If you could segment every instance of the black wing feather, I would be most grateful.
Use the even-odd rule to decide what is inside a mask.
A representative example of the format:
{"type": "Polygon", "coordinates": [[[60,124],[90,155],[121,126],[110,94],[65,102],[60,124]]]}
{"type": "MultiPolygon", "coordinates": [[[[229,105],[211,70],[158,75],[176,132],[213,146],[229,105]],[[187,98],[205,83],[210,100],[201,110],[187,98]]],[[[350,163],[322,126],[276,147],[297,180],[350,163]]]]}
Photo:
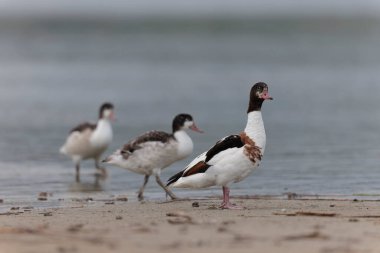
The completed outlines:
{"type": "Polygon", "coordinates": [[[169,178],[166,186],[168,186],[174,183],[179,179],[181,178],[186,169],[184,170],[183,170],[177,173],[169,178]]]}
{"type": "Polygon", "coordinates": [[[239,135],[231,135],[219,141],[206,153],[206,157],[205,161],[206,163],[211,160],[214,156],[223,151],[232,148],[239,148],[243,146],[244,146],[244,144],[239,135]]]}

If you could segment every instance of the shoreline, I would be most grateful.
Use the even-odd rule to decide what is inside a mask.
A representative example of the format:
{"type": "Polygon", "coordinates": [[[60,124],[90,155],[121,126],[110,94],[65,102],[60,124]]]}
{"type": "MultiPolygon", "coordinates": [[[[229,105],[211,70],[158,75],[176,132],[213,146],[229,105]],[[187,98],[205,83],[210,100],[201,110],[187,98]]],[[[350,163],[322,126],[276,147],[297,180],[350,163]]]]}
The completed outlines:
{"type": "MultiPolygon", "coordinates": [[[[135,195],[130,196],[128,195],[108,195],[108,197],[104,195],[100,197],[89,194],[81,197],[59,198],[54,197],[51,193],[46,193],[50,196],[42,200],[36,198],[28,201],[24,200],[10,201],[6,199],[0,199],[0,215],[12,214],[12,210],[18,210],[21,214],[25,208],[28,211],[32,209],[40,210],[42,211],[46,209],[58,209],[70,207],[77,204],[91,206],[105,204],[114,204],[118,202],[126,202],[135,204],[140,202],[135,195]]],[[[298,194],[289,192],[279,195],[236,195],[231,197],[231,199],[238,200],[288,200],[311,201],[355,201],[380,202],[380,195],[368,194],[360,194],[348,195],[338,194],[330,195],[298,194]]],[[[208,195],[210,196],[188,197],[184,197],[179,201],[222,201],[222,197],[217,195],[208,195]]],[[[144,202],[156,203],[159,204],[173,202],[168,198],[166,199],[158,197],[148,198],[144,202]]]]}
{"type": "Polygon", "coordinates": [[[127,252],[151,252],[155,251],[184,252],[279,252],[283,253],[306,252],[330,253],[351,252],[378,252],[380,248],[380,206],[377,200],[305,199],[286,199],[254,198],[232,198],[233,202],[247,208],[243,210],[222,210],[217,208],[221,200],[217,198],[207,198],[177,201],[148,201],[141,203],[122,200],[67,201],[66,205],[58,208],[35,208],[10,210],[10,214],[0,214],[0,249],[5,252],[127,252]]]}
{"type": "MultiPolygon", "coordinates": [[[[107,195],[105,194],[100,196],[100,197],[90,193],[80,196],[62,198],[56,197],[51,193],[45,192],[39,193],[48,195],[41,200],[39,196],[34,197],[27,200],[23,199],[12,200],[5,198],[0,198],[0,215],[2,214],[1,210],[7,211],[7,208],[11,207],[32,206],[35,208],[43,209],[54,208],[63,208],[72,203],[78,202],[99,203],[118,201],[127,201],[130,203],[139,203],[139,201],[136,194],[130,195],[125,194],[121,195],[111,194],[107,195]]],[[[290,192],[281,194],[275,195],[266,194],[262,195],[254,194],[253,195],[243,194],[233,195],[230,199],[243,200],[320,200],[343,201],[380,201],[380,194],[354,194],[350,195],[342,194],[330,194],[326,195],[310,194],[301,194],[290,192]]],[[[222,196],[216,195],[207,195],[205,196],[189,196],[181,197],[181,200],[197,201],[198,200],[222,200],[222,196]]],[[[166,202],[171,202],[170,198],[147,196],[146,201],[155,203],[166,202]]]]}

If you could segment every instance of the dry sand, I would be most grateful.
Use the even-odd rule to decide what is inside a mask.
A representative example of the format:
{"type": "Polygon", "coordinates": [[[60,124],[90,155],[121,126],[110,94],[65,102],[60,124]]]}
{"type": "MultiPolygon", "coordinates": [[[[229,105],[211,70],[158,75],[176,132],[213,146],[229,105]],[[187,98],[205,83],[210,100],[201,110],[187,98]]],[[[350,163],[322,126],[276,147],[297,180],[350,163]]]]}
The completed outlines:
{"type": "Polygon", "coordinates": [[[279,252],[283,253],[312,252],[325,253],[380,252],[380,201],[326,200],[241,199],[233,199],[235,203],[246,206],[246,210],[222,210],[215,208],[221,200],[207,200],[192,200],[166,203],[154,202],[137,203],[118,201],[65,201],[66,207],[54,209],[36,209],[26,210],[22,207],[0,216],[0,252],[72,253],[79,252],[233,252],[279,252]],[[199,202],[199,207],[193,207],[193,202],[199,202]]]}

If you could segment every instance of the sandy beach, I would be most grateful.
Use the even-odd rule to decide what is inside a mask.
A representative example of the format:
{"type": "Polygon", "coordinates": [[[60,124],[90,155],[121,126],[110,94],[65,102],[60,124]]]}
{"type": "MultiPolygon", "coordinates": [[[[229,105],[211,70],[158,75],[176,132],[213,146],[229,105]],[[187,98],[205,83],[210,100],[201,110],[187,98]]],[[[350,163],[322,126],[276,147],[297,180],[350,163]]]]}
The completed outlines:
{"type": "Polygon", "coordinates": [[[0,252],[57,252],[61,253],[82,252],[249,252],[303,252],[334,253],[365,252],[380,252],[380,206],[378,201],[298,199],[289,200],[281,199],[232,199],[235,203],[245,206],[245,210],[218,210],[219,199],[189,200],[174,202],[159,202],[149,201],[144,203],[130,202],[117,198],[110,200],[93,201],[81,200],[65,200],[64,207],[51,209],[36,209],[32,207],[15,207],[0,216],[0,252]]]}

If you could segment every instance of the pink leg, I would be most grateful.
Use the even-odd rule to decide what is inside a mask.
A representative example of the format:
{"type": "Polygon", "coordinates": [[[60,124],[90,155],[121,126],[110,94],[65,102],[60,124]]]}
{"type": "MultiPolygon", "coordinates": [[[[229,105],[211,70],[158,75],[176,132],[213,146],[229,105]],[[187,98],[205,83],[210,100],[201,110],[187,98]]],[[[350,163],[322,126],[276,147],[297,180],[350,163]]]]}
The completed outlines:
{"type": "Polygon", "coordinates": [[[234,204],[230,203],[229,199],[229,195],[230,191],[228,187],[223,186],[223,201],[220,207],[222,209],[244,209],[241,207],[237,206],[234,204]]]}
{"type": "Polygon", "coordinates": [[[220,207],[221,209],[225,204],[226,206],[227,201],[226,201],[228,197],[227,196],[227,190],[228,188],[223,186],[222,188],[223,190],[223,201],[220,207]]]}

